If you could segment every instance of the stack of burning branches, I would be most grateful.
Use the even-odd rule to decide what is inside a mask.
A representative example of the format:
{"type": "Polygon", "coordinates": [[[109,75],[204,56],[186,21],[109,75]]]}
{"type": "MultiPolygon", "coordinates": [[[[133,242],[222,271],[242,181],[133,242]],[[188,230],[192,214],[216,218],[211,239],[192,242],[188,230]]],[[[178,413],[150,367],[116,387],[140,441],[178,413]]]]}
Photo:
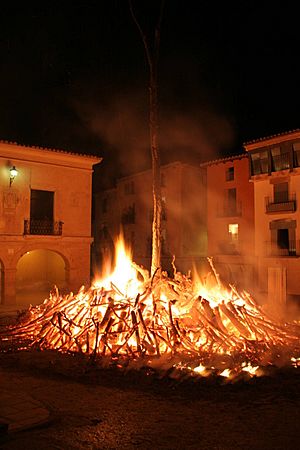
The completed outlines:
{"type": "Polygon", "coordinates": [[[295,323],[282,323],[271,319],[246,291],[239,293],[233,286],[224,289],[213,267],[211,272],[216,282],[212,288],[207,281],[194,281],[189,277],[175,271],[174,277],[170,278],[166,273],[157,271],[151,278],[146,270],[130,262],[131,268],[136,275],[134,285],[131,278],[121,287],[116,285],[113,279],[106,280],[105,287],[98,284],[93,285],[88,291],[83,288],[75,295],[71,294],[63,296],[55,289],[41,306],[30,307],[18,325],[8,328],[2,332],[1,340],[13,346],[21,343],[22,347],[55,350],[62,352],[78,352],[100,360],[108,359],[119,362],[142,361],[145,366],[168,360],[170,364],[179,368],[188,368],[196,372],[215,366],[222,373],[228,371],[238,373],[246,368],[264,366],[274,363],[274,359],[280,354],[288,355],[289,360],[297,361],[300,354],[300,327],[295,323]]]}

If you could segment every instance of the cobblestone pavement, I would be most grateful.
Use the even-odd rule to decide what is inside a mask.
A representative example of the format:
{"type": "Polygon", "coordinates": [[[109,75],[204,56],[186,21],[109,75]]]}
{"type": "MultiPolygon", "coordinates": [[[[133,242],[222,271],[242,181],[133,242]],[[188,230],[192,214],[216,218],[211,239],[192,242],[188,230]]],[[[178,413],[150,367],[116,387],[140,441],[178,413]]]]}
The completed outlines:
{"type": "Polygon", "coordinates": [[[295,372],[233,385],[223,385],[216,383],[175,383],[163,380],[103,371],[82,375],[74,372],[74,367],[63,369],[59,361],[47,359],[45,355],[35,356],[29,353],[23,356],[5,355],[0,357],[0,385],[4,392],[9,392],[29,405],[28,415],[34,410],[46,419],[43,426],[22,431],[9,433],[2,437],[1,450],[17,449],[32,450],[60,449],[64,450],[79,449],[184,449],[286,449],[298,448],[300,435],[300,375],[295,372]]]}
{"type": "Polygon", "coordinates": [[[7,424],[7,432],[10,433],[20,431],[47,423],[50,417],[49,412],[39,401],[35,400],[30,396],[21,392],[16,393],[0,388],[0,423],[7,424]]]}

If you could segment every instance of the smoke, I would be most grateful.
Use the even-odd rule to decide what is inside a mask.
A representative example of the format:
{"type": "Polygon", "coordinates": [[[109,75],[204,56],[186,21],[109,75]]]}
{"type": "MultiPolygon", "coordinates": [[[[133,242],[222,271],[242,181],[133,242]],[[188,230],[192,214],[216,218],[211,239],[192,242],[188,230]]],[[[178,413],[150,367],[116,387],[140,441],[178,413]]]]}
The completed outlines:
{"type": "Polygon", "coordinates": [[[180,160],[184,159],[187,162],[201,162],[219,157],[224,149],[227,149],[234,144],[234,132],[232,127],[227,119],[207,109],[204,111],[198,111],[194,113],[177,114],[173,112],[169,112],[162,120],[160,140],[163,151],[167,157],[171,155],[180,160]]]}
{"type": "MultiPolygon", "coordinates": [[[[77,99],[74,104],[77,113],[87,128],[103,142],[103,150],[104,164],[107,163],[111,168],[108,172],[121,176],[141,171],[150,168],[151,162],[149,130],[149,112],[147,92],[141,91],[117,93],[108,99],[102,98],[77,99]]],[[[196,163],[218,157],[225,150],[234,145],[235,135],[233,126],[227,118],[216,113],[208,108],[196,111],[179,112],[170,104],[166,107],[161,107],[159,123],[159,141],[162,164],[178,160],[185,162],[196,163]]]]}

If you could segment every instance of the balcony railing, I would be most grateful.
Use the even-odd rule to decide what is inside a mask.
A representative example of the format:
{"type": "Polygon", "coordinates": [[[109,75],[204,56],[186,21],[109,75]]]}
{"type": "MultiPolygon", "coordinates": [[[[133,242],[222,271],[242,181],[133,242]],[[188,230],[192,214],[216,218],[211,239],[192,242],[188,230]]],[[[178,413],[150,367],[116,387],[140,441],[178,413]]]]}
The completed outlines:
{"type": "Polygon", "coordinates": [[[24,235],[49,235],[62,236],[62,231],[63,221],[56,221],[37,219],[24,219],[24,235]]]}
{"type": "Polygon", "coordinates": [[[282,193],[277,193],[273,201],[268,197],[265,198],[266,206],[266,213],[288,212],[292,212],[296,211],[296,193],[292,194],[289,196],[284,192],[282,193]]]}
{"type": "Polygon", "coordinates": [[[284,257],[289,256],[287,257],[294,256],[299,256],[299,241],[294,240],[290,240],[289,242],[284,245],[284,244],[281,245],[276,242],[271,242],[273,241],[266,242],[266,256],[284,257]]]}

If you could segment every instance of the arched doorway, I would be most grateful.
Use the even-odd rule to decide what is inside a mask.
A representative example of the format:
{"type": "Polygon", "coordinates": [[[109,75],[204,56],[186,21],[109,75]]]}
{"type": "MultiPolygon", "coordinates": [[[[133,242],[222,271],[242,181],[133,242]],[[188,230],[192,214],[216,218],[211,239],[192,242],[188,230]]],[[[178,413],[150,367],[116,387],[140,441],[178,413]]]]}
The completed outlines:
{"type": "Polygon", "coordinates": [[[0,305],[4,303],[4,269],[2,261],[0,259],[0,305]]]}
{"type": "Polygon", "coordinates": [[[42,303],[44,299],[49,297],[49,292],[56,285],[60,291],[64,291],[67,287],[66,272],[66,267],[64,259],[58,253],[48,250],[40,249],[38,250],[28,251],[20,258],[17,265],[16,282],[16,304],[28,306],[30,304],[34,305],[42,303]]]}

